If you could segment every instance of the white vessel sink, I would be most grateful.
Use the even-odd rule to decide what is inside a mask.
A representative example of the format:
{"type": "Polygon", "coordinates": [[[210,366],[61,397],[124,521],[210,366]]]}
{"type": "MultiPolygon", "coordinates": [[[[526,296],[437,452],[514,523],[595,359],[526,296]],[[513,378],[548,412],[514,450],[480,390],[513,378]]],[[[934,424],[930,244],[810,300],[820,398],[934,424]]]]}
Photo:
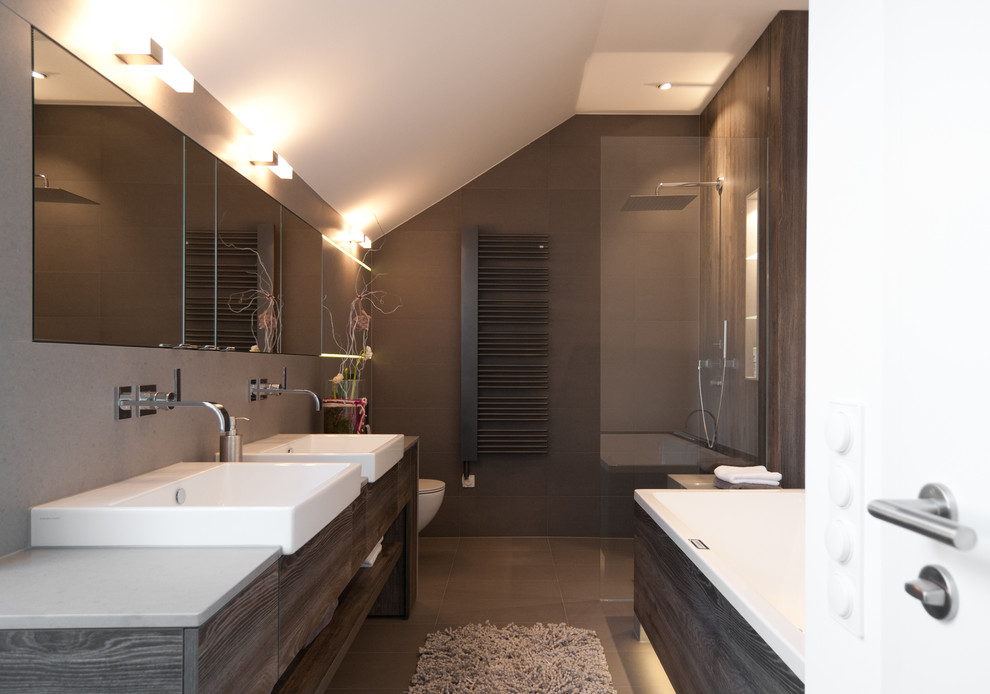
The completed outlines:
{"type": "Polygon", "coordinates": [[[31,508],[31,543],[36,546],[280,546],[286,555],[295,552],[348,506],[360,493],[360,469],[355,463],[269,463],[265,464],[223,463],[179,463],[120,482],[31,508]]]}
{"type": "Polygon", "coordinates": [[[281,434],[244,445],[242,451],[244,461],[261,462],[288,461],[321,462],[355,462],[361,465],[361,475],[371,482],[377,481],[401,459],[404,452],[404,436],[399,434],[281,434]]]}

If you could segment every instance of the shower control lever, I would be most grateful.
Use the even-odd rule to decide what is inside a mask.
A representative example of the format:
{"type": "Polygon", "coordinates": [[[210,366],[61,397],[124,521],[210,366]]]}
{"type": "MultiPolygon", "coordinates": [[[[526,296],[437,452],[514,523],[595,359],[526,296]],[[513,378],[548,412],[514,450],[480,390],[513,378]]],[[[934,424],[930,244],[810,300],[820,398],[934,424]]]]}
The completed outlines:
{"type": "Polygon", "coordinates": [[[973,548],[977,541],[977,534],[972,528],[958,524],[958,510],[954,497],[944,485],[933,483],[923,486],[918,499],[902,500],[873,500],[867,506],[869,513],[875,517],[965,551],[973,548]]]}

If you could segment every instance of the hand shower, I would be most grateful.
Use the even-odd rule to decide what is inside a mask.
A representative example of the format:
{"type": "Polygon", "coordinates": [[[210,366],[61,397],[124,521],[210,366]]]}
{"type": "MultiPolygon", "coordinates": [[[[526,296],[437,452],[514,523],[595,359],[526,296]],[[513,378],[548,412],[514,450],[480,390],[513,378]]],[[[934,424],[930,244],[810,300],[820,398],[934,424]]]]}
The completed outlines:
{"type": "Polygon", "coordinates": [[[698,360],[698,385],[703,425],[706,443],[709,449],[714,448],[717,438],[719,418],[724,392],[725,376],[727,361],[727,319],[723,319],[723,326],[722,351],[722,372],[719,384],[720,390],[719,401],[716,413],[714,417],[715,421],[711,438],[709,438],[703,395],[702,378],[702,360],[698,360]]]}

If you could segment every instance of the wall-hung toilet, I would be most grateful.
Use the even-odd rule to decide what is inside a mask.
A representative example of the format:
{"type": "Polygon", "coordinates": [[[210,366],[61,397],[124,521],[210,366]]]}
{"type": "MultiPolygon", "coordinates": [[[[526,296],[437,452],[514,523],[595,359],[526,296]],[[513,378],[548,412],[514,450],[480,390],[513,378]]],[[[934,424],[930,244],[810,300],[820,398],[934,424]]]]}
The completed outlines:
{"type": "Polygon", "coordinates": [[[421,532],[434,518],[442,502],[445,490],[445,483],[439,480],[429,479],[419,479],[418,484],[418,507],[417,532],[421,532]]]}

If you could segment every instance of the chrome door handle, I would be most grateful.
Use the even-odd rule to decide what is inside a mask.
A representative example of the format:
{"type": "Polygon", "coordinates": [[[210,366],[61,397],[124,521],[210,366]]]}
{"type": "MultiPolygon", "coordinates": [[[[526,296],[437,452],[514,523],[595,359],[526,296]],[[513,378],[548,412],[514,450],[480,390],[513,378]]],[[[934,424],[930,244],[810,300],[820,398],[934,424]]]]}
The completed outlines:
{"type": "Polygon", "coordinates": [[[947,544],[961,550],[970,550],[976,545],[977,537],[975,530],[957,523],[958,511],[954,497],[945,486],[935,483],[925,484],[920,492],[918,499],[902,500],[876,500],[869,502],[867,507],[870,514],[875,517],[947,544]]]}

